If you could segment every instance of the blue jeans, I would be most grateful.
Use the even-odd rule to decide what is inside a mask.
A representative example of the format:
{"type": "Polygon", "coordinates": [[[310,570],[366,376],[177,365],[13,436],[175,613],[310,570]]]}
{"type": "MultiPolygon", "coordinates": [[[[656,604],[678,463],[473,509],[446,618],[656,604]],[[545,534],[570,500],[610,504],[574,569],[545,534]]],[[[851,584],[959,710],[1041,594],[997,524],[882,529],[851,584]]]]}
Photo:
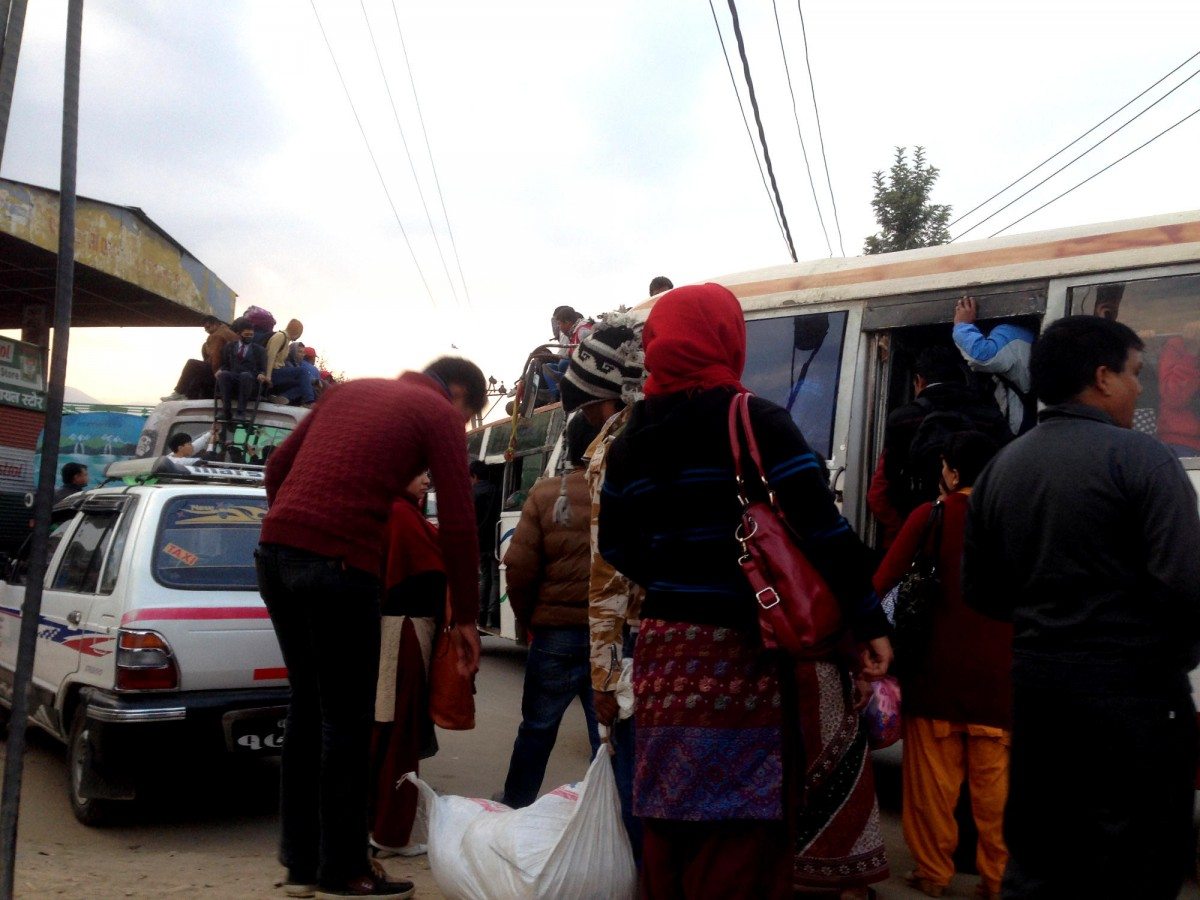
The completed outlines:
{"type": "Polygon", "coordinates": [[[542,365],[542,387],[548,391],[552,401],[558,399],[560,394],[559,383],[566,373],[569,366],[569,357],[551,362],[542,365]]]}
{"type": "Polygon", "coordinates": [[[272,387],[275,392],[287,398],[290,403],[310,403],[314,401],[315,395],[313,384],[310,375],[300,366],[283,366],[272,371],[271,376],[272,387]]]}
{"type": "Polygon", "coordinates": [[[292,687],[281,760],[281,860],[294,876],[332,889],[369,872],[367,833],[368,827],[369,759],[380,643],[380,583],[372,574],[344,566],[339,560],[280,545],[260,544],[256,554],[259,588],[274,626],[292,687]]]}
{"type": "Polygon", "coordinates": [[[563,628],[537,628],[527,657],[522,703],[522,720],[514,746],[504,790],[504,803],[513,808],[526,807],[536,801],[563,715],[576,696],[583,705],[593,757],[600,744],[593,704],[590,674],[590,641],[588,627],[580,626],[563,628]]]}

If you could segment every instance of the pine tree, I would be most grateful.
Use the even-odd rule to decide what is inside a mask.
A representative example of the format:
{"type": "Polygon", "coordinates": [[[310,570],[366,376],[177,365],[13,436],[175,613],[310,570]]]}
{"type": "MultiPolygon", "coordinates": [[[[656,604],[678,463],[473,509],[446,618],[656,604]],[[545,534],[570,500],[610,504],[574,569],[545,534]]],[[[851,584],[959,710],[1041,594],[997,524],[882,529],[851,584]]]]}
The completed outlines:
{"type": "Polygon", "coordinates": [[[887,177],[882,170],[873,173],[874,191],[873,208],[881,232],[866,238],[863,253],[875,254],[945,243],[951,239],[947,225],[951,214],[951,206],[930,203],[930,195],[940,171],[926,162],[924,147],[917,146],[910,164],[907,158],[907,147],[896,147],[894,162],[887,177]]]}

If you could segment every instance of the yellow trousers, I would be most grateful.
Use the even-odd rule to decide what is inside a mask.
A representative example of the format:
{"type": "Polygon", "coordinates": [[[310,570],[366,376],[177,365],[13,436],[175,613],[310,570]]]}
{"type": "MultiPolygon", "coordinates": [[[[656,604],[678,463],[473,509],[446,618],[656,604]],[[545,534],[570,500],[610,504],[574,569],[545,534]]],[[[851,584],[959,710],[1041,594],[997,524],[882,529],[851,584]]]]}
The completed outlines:
{"type": "Polygon", "coordinates": [[[916,875],[936,885],[947,885],[955,873],[952,858],[959,837],[954,814],[964,776],[969,784],[972,812],[979,834],[976,861],[985,888],[998,893],[1008,856],[1001,831],[1008,784],[1010,734],[1002,729],[980,725],[968,725],[906,715],[903,720],[903,834],[917,865],[916,875]]]}

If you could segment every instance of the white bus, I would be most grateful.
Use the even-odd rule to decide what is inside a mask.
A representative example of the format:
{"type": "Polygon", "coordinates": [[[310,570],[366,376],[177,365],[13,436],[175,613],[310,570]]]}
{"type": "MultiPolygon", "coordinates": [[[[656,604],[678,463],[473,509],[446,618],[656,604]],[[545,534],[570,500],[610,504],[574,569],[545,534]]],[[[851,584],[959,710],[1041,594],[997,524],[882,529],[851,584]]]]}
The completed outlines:
{"type": "MultiPolygon", "coordinates": [[[[955,301],[966,294],[978,298],[980,326],[1015,320],[1037,332],[1054,320],[1070,314],[1102,315],[1126,323],[1145,339],[1143,389],[1134,427],[1158,435],[1161,422],[1170,422],[1171,443],[1200,490],[1200,210],[1167,215],[863,257],[806,262],[713,278],[739,297],[747,320],[748,357],[743,383],[754,392],[788,408],[810,444],[827,459],[832,483],[849,521],[870,544],[877,544],[876,525],[866,505],[867,486],[881,451],[887,413],[912,399],[912,365],[919,350],[936,343],[950,345],[955,301]]],[[[470,433],[471,459],[484,459],[502,475],[506,501],[497,547],[501,555],[520,508],[519,501],[538,473],[552,474],[560,456],[554,446],[564,424],[561,409],[552,405],[519,422],[515,459],[506,465],[503,455],[512,429],[508,419],[470,433]]],[[[634,310],[644,319],[654,301],[648,299],[634,310]]],[[[505,604],[505,635],[516,636],[505,604]]]]}

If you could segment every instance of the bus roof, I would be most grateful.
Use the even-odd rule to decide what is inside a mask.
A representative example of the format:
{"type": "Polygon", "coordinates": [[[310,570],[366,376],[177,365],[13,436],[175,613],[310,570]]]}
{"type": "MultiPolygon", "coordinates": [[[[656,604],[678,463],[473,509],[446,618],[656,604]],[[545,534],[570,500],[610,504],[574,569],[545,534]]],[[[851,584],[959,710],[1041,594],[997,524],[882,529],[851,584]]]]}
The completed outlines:
{"type": "MultiPolygon", "coordinates": [[[[1139,268],[1200,260],[1200,209],[1164,215],[929,247],[870,256],[822,259],[727,275],[710,280],[729,287],[747,311],[918,293],[1111,270],[1139,268]]],[[[635,308],[639,316],[647,315],[654,302],[650,298],[635,308]]]]}

